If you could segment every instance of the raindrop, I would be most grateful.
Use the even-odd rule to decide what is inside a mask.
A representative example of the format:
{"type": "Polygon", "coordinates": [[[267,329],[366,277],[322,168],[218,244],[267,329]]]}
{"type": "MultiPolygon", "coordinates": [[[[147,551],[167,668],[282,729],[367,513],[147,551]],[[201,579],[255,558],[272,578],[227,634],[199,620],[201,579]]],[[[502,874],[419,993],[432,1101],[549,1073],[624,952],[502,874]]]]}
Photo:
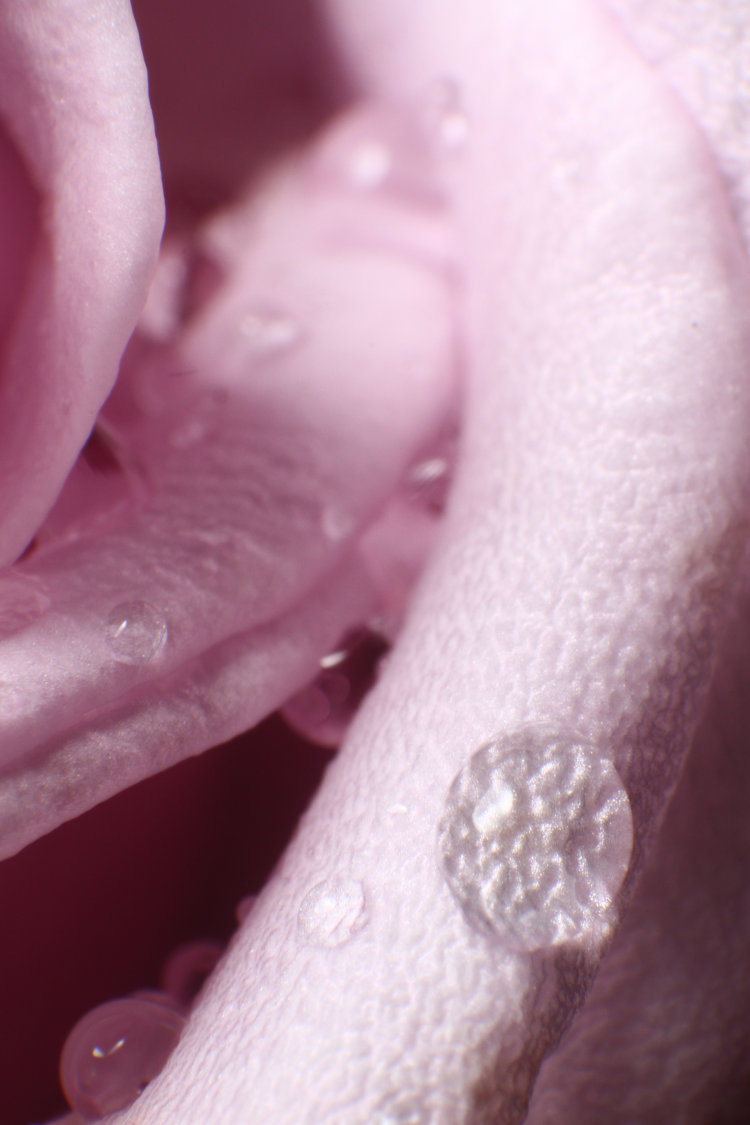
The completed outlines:
{"type": "Polygon", "coordinates": [[[417,1104],[416,1100],[407,1094],[400,1093],[390,1095],[382,1101],[376,1110],[372,1119],[372,1125],[429,1125],[430,1119],[426,1112],[417,1104]]]}
{"type": "Polygon", "coordinates": [[[451,464],[446,456],[435,456],[422,460],[413,466],[407,477],[407,487],[410,499],[421,507],[436,515],[443,513],[451,480],[451,464]]]}
{"type": "Polygon", "coordinates": [[[343,509],[334,505],[324,507],[321,518],[321,527],[326,538],[333,542],[341,542],[350,537],[355,529],[355,521],[353,516],[343,509]]]}
{"type": "Polygon", "coordinates": [[[289,350],[299,342],[302,336],[302,330],[298,321],[287,313],[268,307],[260,307],[249,311],[239,319],[239,331],[247,349],[253,354],[264,356],[272,355],[289,350]]]}
{"type": "Polygon", "coordinates": [[[368,921],[364,890],[361,882],[350,878],[326,880],[314,886],[303,899],[298,912],[298,931],[303,941],[309,944],[324,948],[334,948],[345,943],[364,928],[368,921]]]}
{"type": "Polygon", "coordinates": [[[281,715],[289,726],[304,737],[322,746],[335,747],[339,745],[364,698],[376,681],[382,662],[389,650],[388,642],[379,634],[366,628],[358,628],[347,633],[333,651],[320,659],[320,670],[315,680],[289,699],[281,710],[281,715]]]}
{"type": "Polygon", "coordinates": [[[147,663],[157,657],[165,647],[168,633],[166,621],[160,612],[144,601],[134,601],[116,606],[108,616],[106,624],[106,636],[108,647],[117,661],[134,665],[147,663]]]}
{"type": "Polygon", "coordinates": [[[183,1015],[168,1004],[141,997],[114,1000],[90,1011],[74,1027],[67,1037],[60,1058],[60,1077],[64,1093],[71,1107],[87,1121],[94,1121],[131,1105],[150,1081],[159,1074],[179,1039],[185,1023],[183,1015]]]}
{"type": "Polygon", "coordinates": [[[430,93],[431,114],[439,143],[446,151],[457,152],[463,150],[467,143],[470,129],[469,120],[464,107],[462,91],[458,83],[453,78],[441,78],[434,83],[430,93]]]}
{"type": "Polygon", "coordinates": [[[162,969],[160,983],[163,990],[183,1009],[188,1009],[199,993],[205,982],[223,955],[223,948],[220,943],[212,941],[194,941],[183,945],[174,950],[166,960],[162,969]]]}
{"type": "Polygon", "coordinates": [[[471,925],[500,937],[509,948],[526,952],[606,932],[609,908],[618,891],[628,867],[632,843],[632,821],[629,801],[613,763],[577,739],[558,734],[545,728],[529,727],[493,742],[474,754],[452,783],[438,829],[438,848],[441,865],[450,889],[471,925]]]}

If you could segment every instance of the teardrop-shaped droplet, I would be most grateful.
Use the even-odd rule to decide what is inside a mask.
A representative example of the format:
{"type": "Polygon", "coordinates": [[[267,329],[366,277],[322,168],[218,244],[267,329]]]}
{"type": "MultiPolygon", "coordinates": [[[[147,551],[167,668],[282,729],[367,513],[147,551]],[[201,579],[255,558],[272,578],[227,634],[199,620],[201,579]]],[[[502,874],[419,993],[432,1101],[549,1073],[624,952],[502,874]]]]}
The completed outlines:
{"type": "Polygon", "coordinates": [[[106,638],[108,647],[117,661],[135,665],[148,663],[159,655],[166,645],[168,633],[166,620],[158,610],[145,601],[134,601],[121,604],[115,607],[108,616],[106,624],[106,638]]]}
{"type": "Polygon", "coordinates": [[[344,944],[364,928],[368,920],[363,883],[351,878],[332,878],[318,883],[305,895],[298,912],[298,931],[302,940],[309,944],[324,948],[334,948],[344,944]]]}
{"type": "Polygon", "coordinates": [[[573,940],[598,939],[608,932],[610,907],[628,868],[632,843],[632,820],[628,797],[612,762],[577,738],[561,735],[545,728],[528,727],[481,748],[469,760],[452,783],[438,829],[438,850],[446,882],[470,923],[500,938],[511,949],[527,952],[573,940]]]}
{"type": "Polygon", "coordinates": [[[380,665],[389,650],[388,642],[379,634],[365,628],[359,628],[346,634],[334,650],[321,659],[319,673],[314,681],[290,698],[281,710],[282,717],[293,730],[319,745],[333,747],[340,745],[350,723],[366,695],[376,682],[380,665]]]}
{"type": "Polygon", "coordinates": [[[142,998],[128,998],[111,1001],[90,1011],[76,1024],[66,1039],[60,1059],[60,1077],[64,1093],[71,1107],[87,1121],[94,1121],[131,1105],[149,1082],[159,1074],[179,1039],[185,1023],[184,1016],[173,1007],[142,998]]]}
{"type": "Polygon", "coordinates": [[[188,1009],[198,995],[207,979],[215,968],[223,954],[223,948],[220,943],[212,941],[193,941],[180,946],[169,955],[163,966],[160,979],[161,988],[183,1009],[188,1009]]]}

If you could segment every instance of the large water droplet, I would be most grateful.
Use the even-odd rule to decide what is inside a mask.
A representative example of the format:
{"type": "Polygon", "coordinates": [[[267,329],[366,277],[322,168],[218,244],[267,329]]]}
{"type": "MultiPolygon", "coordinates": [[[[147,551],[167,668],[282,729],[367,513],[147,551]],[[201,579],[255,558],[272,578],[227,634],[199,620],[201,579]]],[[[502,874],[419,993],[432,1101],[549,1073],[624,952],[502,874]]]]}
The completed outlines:
{"type": "Polygon", "coordinates": [[[452,783],[438,829],[438,852],[447,883],[469,921],[480,929],[498,935],[510,949],[528,951],[603,933],[609,925],[608,910],[627,872],[632,844],[632,822],[629,801],[613,763],[574,737],[563,736],[545,728],[529,727],[487,745],[474,754],[452,783]]]}
{"type": "Polygon", "coordinates": [[[178,1041],[185,1023],[183,1016],[174,1007],[143,998],[117,999],[93,1009],[78,1022],[68,1036],[61,1053],[60,1076],[63,1089],[70,1106],[86,1120],[93,1121],[129,1106],[151,1080],[159,1074],[178,1041]]]}
{"type": "Polygon", "coordinates": [[[309,944],[325,948],[334,948],[345,943],[365,927],[368,920],[364,890],[361,882],[350,878],[332,878],[324,881],[314,886],[303,899],[298,912],[298,930],[302,939],[309,944]]]}
{"type": "Polygon", "coordinates": [[[220,943],[212,941],[194,941],[183,945],[174,950],[166,960],[162,969],[160,983],[163,990],[181,1008],[188,1009],[200,992],[205,982],[217,965],[223,954],[223,948],[220,943]]]}
{"type": "Polygon", "coordinates": [[[381,663],[389,649],[387,641],[377,633],[365,628],[358,628],[347,633],[333,651],[321,659],[319,673],[315,680],[289,699],[281,710],[282,717],[293,730],[319,745],[333,747],[340,745],[347,729],[363,700],[376,681],[381,663]]]}
{"type": "Polygon", "coordinates": [[[156,658],[165,647],[168,634],[167,624],[161,613],[148,603],[143,601],[134,601],[117,605],[108,616],[106,624],[106,638],[109,649],[117,661],[130,664],[144,664],[156,658]]]}

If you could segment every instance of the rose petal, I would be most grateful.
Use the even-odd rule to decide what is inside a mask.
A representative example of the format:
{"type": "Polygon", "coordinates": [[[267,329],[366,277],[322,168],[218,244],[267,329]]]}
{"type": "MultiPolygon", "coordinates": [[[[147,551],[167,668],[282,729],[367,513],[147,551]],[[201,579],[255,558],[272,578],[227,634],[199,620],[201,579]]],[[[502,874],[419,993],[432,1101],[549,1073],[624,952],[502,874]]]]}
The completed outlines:
{"type": "Polygon", "coordinates": [[[11,0],[0,9],[0,63],[4,76],[0,97],[0,112],[42,200],[42,220],[10,338],[4,343],[2,371],[3,408],[0,420],[0,489],[5,500],[0,529],[0,562],[11,563],[22,551],[54,501],[116,377],[121,355],[142,304],[155,260],[164,217],[155,141],[137,32],[126,0],[111,3],[100,0],[11,0]]]}

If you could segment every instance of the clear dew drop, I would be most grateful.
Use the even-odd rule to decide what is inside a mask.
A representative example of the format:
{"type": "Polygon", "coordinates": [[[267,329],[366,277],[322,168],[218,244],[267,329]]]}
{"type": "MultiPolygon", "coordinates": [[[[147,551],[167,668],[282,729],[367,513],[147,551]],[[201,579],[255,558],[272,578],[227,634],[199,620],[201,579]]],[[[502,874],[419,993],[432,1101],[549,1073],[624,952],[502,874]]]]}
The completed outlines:
{"type": "Polygon", "coordinates": [[[343,945],[363,929],[368,921],[364,889],[362,883],[352,878],[331,878],[318,883],[305,896],[298,910],[298,933],[305,943],[323,948],[333,948],[343,945]]]}
{"type": "Polygon", "coordinates": [[[499,938],[510,948],[526,952],[570,941],[605,935],[609,924],[609,910],[628,868],[632,844],[632,818],[628,798],[613,763],[580,740],[540,727],[527,727],[487,745],[475,753],[453,781],[438,828],[438,856],[448,885],[470,924],[499,938]]]}
{"type": "Polygon", "coordinates": [[[142,997],[113,1000],[90,1011],[74,1027],[67,1037],[60,1058],[60,1077],[64,1093],[72,1109],[88,1121],[94,1121],[131,1105],[150,1081],[159,1074],[179,1039],[185,1024],[184,1016],[172,1005],[142,997]]]}
{"type": "Polygon", "coordinates": [[[106,640],[111,653],[118,662],[136,665],[150,662],[160,654],[166,645],[168,633],[167,623],[161,613],[146,601],[134,601],[117,605],[109,615],[106,622],[106,640]]]}
{"type": "Polygon", "coordinates": [[[445,151],[452,153],[460,153],[466,146],[469,138],[470,124],[464,105],[464,99],[460,85],[454,79],[445,77],[437,80],[433,85],[429,93],[430,113],[438,142],[445,151]]]}
{"type": "Polygon", "coordinates": [[[389,645],[383,636],[367,628],[358,628],[348,632],[330,653],[321,658],[319,672],[315,679],[288,700],[280,712],[286,723],[299,734],[318,745],[336,747],[341,743],[351,722],[365,697],[377,680],[382,662],[387,656],[389,645]]]}
{"type": "Polygon", "coordinates": [[[301,339],[303,334],[300,322],[286,312],[270,307],[259,307],[249,310],[239,321],[239,332],[245,347],[251,354],[259,356],[270,356],[292,349],[301,339]]]}
{"type": "Polygon", "coordinates": [[[223,954],[223,948],[219,942],[204,940],[190,942],[178,947],[169,955],[162,968],[160,983],[163,990],[180,1008],[187,1010],[197,997],[206,981],[217,965],[223,954]]]}
{"type": "Polygon", "coordinates": [[[371,1119],[372,1125],[429,1125],[430,1119],[427,1112],[421,1108],[415,1099],[408,1094],[398,1093],[387,1096],[376,1109],[371,1119]]]}

